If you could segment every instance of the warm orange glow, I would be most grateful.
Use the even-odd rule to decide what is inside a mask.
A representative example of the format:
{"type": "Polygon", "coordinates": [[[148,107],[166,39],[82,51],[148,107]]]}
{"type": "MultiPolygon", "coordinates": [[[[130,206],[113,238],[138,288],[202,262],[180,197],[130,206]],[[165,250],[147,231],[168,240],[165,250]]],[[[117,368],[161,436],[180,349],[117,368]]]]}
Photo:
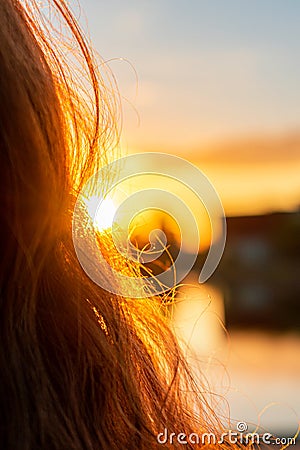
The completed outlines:
{"type": "MultiPolygon", "coordinates": [[[[154,151],[172,153],[184,158],[196,165],[205,173],[212,182],[219,194],[223,203],[226,215],[242,215],[261,214],[276,211],[289,211],[297,209],[300,204],[300,137],[299,133],[278,133],[266,135],[259,134],[248,137],[236,137],[229,140],[218,141],[217,139],[195,145],[178,147],[168,144],[160,146],[150,147],[147,142],[146,137],[139,147],[132,146],[132,152],[139,151],[154,151]]],[[[169,140],[170,144],[173,138],[171,135],[169,140]]]]}

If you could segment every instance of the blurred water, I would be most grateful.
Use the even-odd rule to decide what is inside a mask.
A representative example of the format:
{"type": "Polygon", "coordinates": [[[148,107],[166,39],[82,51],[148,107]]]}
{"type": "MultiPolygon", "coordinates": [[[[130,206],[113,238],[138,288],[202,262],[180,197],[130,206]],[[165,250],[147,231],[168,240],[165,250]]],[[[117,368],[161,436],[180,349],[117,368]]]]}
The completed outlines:
{"type": "Polygon", "coordinates": [[[207,378],[210,391],[216,394],[215,399],[215,407],[218,413],[235,421],[244,421],[249,425],[249,429],[253,429],[258,425],[263,429],[277,436],[293,436],[297,431],[300,414],[300,336],[296,334],[271,334],[252,331],[237,331],[225,332],[224,325],[224,305],[222,292],[209,285],[203,286],[190,285],[181,288],[178,298],[178,302],[174,309],[174,322],[177,335],[189,344],[189,358],[196,371],[202,373],[207,378]]]}

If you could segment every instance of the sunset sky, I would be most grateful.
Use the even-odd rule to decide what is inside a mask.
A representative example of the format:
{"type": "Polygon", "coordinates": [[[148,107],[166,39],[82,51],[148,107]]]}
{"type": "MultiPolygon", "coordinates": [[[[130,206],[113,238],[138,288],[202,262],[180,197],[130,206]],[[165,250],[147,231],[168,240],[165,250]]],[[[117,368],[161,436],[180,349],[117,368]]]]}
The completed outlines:
{"type": "MultiPolygon", "coordinates": [[[[124,153],[147,152],[165,152],[180,156],[197,165],[212,181],[223,203],[226,216],[261,214],[277,211],[292,211],[300,207],[300,0],[79,0],[83,10],[78,14],[85,30],[89,30],[94,47],[115,75],[123,101],[123,123],[122,146],[124,153]]],[[[224,318],[223,292],[212,289],[208,281],[199,291],[198,274],[187,282],[196,284],[180,290],[175,319],[178,335],[184,337],[200,355],[201,372],[210,382],[210,392],[221,393],[217,398],[218,411],[223,399],[233,418],[246,420],[250,424],[260,423],[277,436],[281,429],[296,431],[295,417],[300,410],[295,393],[299,390],[295,353],[299,352],[299,339],[293,334],[269,335],[242,332],[225,336],[220,320],[224,318]],[[278,365],[277,353],[284,357],[278,365]],[[203,355],[209,353],[206,365],[203,355]]],[[[174,191],[189,206],[197,222],[201,238],[200,249],[205,250],[210,246],[211,230],[209,219],[202,205],[184,189],[157,177],[155,187],[174,191]]],[[[137,234],[147,241],[151,230],[159,228],[163,222],[154,213],[152,219],[142,216],[137,222],[137,234]]],[[[151,187],[153,179],[138,177],[123,186],[124,195],[132,190],[151,187]]],[[[196,244],[190,237],[188,242],[181,240],[182,247],[193,253],[196,244]]],[[[189,225],[183,214],[178,214],[181,230],[189,231],[189,225]]],[[[114,210],[109,207],[100,216],[100,225],[114,210]]],[[[264,265],[259,265],[261,272],[258,285],[263,282],[264,265]]],[[[176,234],[176,226],[168,222],[168,230],[176,234]]],[[[231,294],[226,286],[225,305],[231,294]]],[[[256,281],[250,268],[249,279],[256,281]]],[[[276,269],[274,277],[284,276],[276,269]]],[[[158,161],[157,172],[162,169],[158,161]]]]}
{"type": "Polygon", "coordinates": [[[300,204],[300,46],[300,3],[293,0],[253,0],[249,2],[238,0],[200,0],[108,1],[82,0],[81,22],[84,28],[88,27],[95,47],[105,61],[117,58],[109,64],[117,79],[123,100],[123,133],[122,144],[125,152],[161,151],[179,155],[198,165],[213,182],[221,197],[227,214],[254,214],[277,210],[292,210],[300,204]]]}

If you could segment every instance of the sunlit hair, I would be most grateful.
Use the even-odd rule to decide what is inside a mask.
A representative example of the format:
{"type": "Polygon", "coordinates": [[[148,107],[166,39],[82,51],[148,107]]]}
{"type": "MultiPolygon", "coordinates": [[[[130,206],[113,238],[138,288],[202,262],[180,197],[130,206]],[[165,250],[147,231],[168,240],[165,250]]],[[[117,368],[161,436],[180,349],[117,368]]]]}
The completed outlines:
{"type": "MultiPolygon", "coordinates": [[[[219,424],[201,395],[201,389],[193,380],[159,299],[138,299],[122,298],[103,291],[88,278],[79,265],[72,243],[72,211],[79,191],[85,182],[110,156],[118,144],[118,99],[112,77],[102,78],[89,45],[64,0],[55,0],[42,6],[32,1],[0,0],[0,139],[1,227],[0,244],[2,253],[1,270],[0,332],[1,336],[0,371],[0,447],[4,449],[69,449],[141,449],[162,448],[155,437],[166,428],[174,433],[209,432],[219,424]]],[[[175,442],[164,447],[176,448],[182,445],[175,442]]]]}

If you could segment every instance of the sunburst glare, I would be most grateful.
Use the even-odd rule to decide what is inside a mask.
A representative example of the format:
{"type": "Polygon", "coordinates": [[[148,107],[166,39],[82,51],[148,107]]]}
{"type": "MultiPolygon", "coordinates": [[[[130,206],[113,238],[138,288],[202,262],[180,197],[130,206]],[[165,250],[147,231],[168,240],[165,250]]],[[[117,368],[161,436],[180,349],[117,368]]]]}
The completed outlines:
{"type": "Polygon", "coordinates": [[[93,218],[94,216],[94,225],[99,231],[103,231],[112,228],[113,219],[117,209],[112,199],[107,197],[102,200],[96,196],[91,196],[86,202],[89,215],[93,218]]]}

